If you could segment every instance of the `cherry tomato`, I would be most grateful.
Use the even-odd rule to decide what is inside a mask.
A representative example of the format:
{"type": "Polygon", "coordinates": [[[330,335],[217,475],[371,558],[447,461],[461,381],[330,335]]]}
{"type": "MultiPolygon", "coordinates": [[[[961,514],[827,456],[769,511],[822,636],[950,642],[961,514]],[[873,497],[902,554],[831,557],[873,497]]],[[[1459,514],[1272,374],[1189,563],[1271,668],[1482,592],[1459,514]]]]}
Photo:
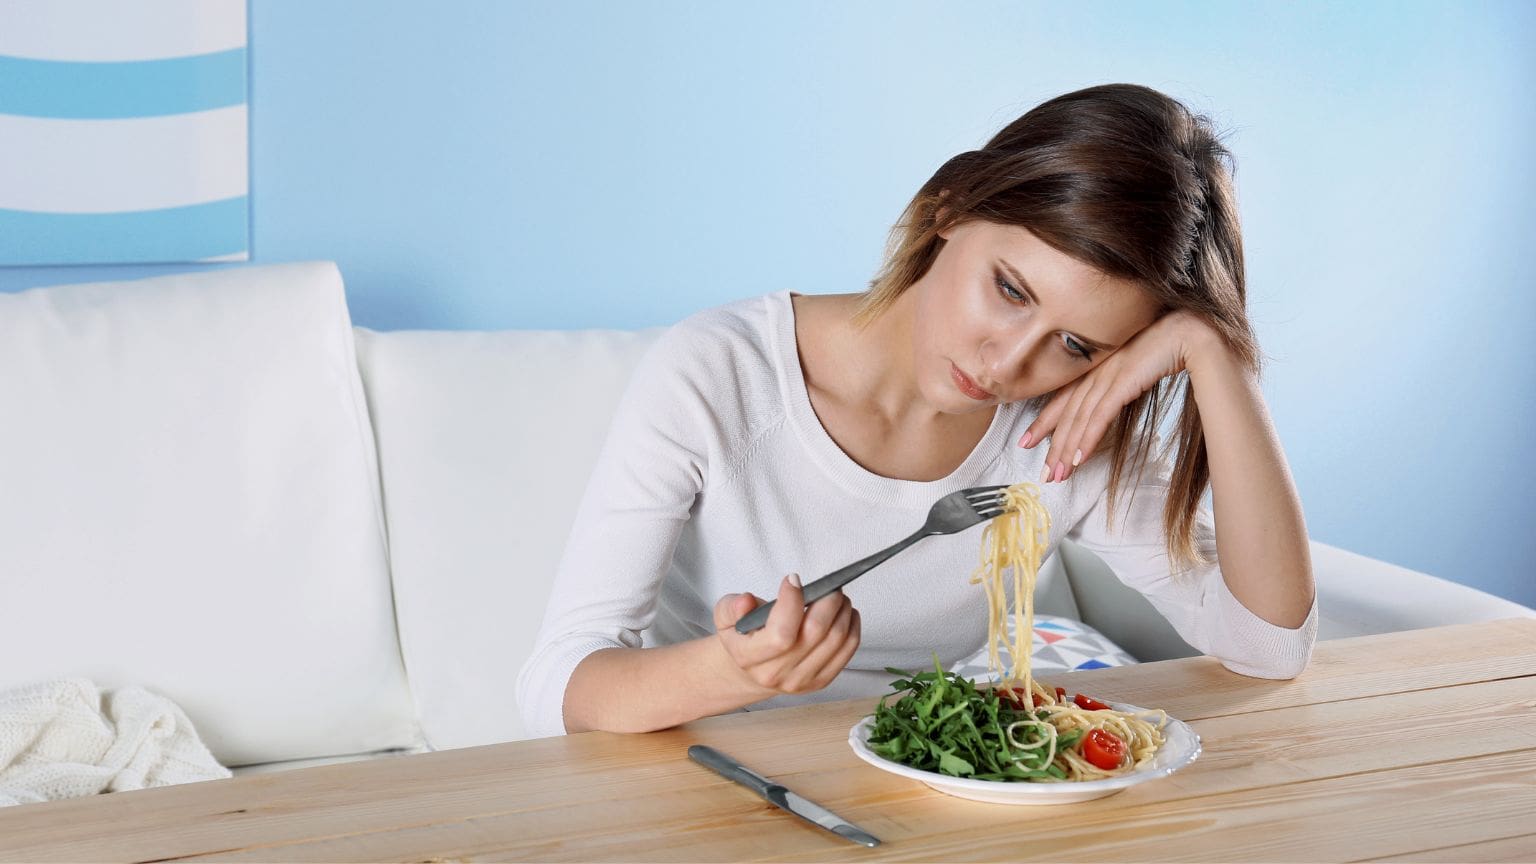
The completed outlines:
{"type": "Polygon", "coordinates": [[[1114,734],[1101,729],[1094,729],[1089,732],[1081,744],[1083,756],[1093,765],[1103,770],[1112,770],[1121,766],[1127,756],[1127,749],[1124,741],[1114,734]]]}
{"type": "Polygon", "coordinates": [[[998,691],[1001,698],[1017,709],[1024,709],[1023,688],[1013,687],[1015,688],[1003,688],[998,691]]]}
{"type": "Polygon", "coordinates": [[[1056,699],[1058,703],[1065,703],[1066,700],[1064,687],[1055,687],[1056,699]]]}
{"type": "Polygon", "coordinates": [[[1109,710],[1109,706],[1103,703],[1081,694],[1077,694],[1074,698],[1073,702],[1079,707],[1085,710],[1109,710]]]}

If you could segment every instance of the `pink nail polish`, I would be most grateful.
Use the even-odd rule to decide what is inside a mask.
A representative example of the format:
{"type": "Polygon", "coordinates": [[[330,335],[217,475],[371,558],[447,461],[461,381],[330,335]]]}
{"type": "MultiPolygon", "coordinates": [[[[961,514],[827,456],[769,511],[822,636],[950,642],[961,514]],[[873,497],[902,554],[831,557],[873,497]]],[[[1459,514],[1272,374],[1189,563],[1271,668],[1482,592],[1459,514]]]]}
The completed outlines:
{"type": "Polygon", "coordinates": [[[1028,448],[1032,440],[1032,433],[1026,431],[1019,441],[1019,446],[1022,448],[1028,448]]]}
{"type": "Polygon", "coordinates": [[[1064,479],[1066,471],[1066,465],[1063,463],[1057,463],[1054,481],[1059,482],[1064,479]]]}

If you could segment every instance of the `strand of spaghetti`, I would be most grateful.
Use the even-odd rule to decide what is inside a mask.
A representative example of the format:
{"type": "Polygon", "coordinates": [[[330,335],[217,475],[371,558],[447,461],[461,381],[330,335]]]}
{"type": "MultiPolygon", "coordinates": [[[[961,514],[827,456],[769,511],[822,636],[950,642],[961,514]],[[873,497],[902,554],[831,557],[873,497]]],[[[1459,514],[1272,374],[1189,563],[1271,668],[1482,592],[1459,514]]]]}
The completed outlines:
{"type": "MultiPolygon", "coordinates": [[[[1034,590],[1043,555],[1049,544],[1050,515],[1039,499],[1039,488],[1031,483],[1019,483],[1004,489],[1006,512],[989,523],[983,530],[979,565],[969,581],[982,582],[988,603],[988,663],[994,673],[1003,670],[999,649],[1007,643],[1010,659],[1007,680],[1022,682],[1025,706],[1037,701],[1036,719],[1014,721],[1007,729],[1008,742],[1024,749],[1013,733],[1014,727],[1027,726],[1051,730],[1043,740],[1048,742],[1046,766],[1054,765],[1065,775],[1064,779],[1038,778],[1043,782],[1070,782],[1118,775],[1132,771],[1152,758],[1164,741],[1161,731],[1168,718],[1163,711],[1128,713],[1113,709],[1090,710],[1062,701],[1032,678],[1031,657],[1034,610],[1034,590]],[[1117,736],[1125,743],[1129,757],[1115,769],[1101,769],[1070,748],[1056,746],[1062,735],[1079,730],[1079,741],[1096,728],[1117,736]],[[1013,639],[1007,640],[1008,606],[1003,571],[1013,571],[1013,639]],[[1142,716],[1160,716],[1156,726],[1142,716]]],[[[1032,771],[1039,768],[1015,761],[1019,767],[1032,771]]]]}

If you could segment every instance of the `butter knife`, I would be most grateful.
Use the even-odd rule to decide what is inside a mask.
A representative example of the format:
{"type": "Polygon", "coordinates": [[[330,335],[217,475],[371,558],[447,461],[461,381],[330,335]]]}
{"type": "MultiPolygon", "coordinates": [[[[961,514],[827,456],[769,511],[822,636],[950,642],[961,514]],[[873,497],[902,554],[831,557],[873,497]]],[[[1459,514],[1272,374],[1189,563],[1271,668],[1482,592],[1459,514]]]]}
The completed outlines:
{"type": "Polygon", "coordinates": [[[878,839],[844,820],[825,808],[752,771],[731,757],[713,748],[701,744],[688,747],[688,756],[695,761],[752,790],[769,802],[782,809],[853,842],[872,848],[880,844],[878,839]]]}

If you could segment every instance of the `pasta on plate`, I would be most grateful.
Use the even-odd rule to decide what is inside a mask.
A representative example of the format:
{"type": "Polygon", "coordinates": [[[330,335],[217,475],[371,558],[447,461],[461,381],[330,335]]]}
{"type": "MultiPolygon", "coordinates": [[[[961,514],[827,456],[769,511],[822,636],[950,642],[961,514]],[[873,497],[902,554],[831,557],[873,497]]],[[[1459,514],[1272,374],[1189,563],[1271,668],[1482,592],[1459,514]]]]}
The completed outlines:
{"type": "Polygon", "coordinates": [[[943,671],[935,659],[935,671],[913,674],[895,668],[887,671],[908,677],[893,682],[894,692],[883,698],[875,713],[867,747],[876,754],[899,763],[952,776],[988,780],[1039,782],[1082,782],[1122,776],[1150,763],[1162,746],[1169,717],[1161,710],[1122,711],[1079,693],[1069,700],[1063,688],[1047,688],[1031,677],[1030,658],[1035,581],[1048,544],[1050,518],[1033,483],[1021,483],[1006,487],[1007,510],[983,528],[980,562],[970,581],[983,584],[988,602],[988,657],[993,672],[1003,672],[1002,648],[1010,654],[1007,675],[994,688],[979,688],[971,680],[943,671]],[[1013,586],[1013,640],[1007,645],[1008,578],[1013,586]]]}

